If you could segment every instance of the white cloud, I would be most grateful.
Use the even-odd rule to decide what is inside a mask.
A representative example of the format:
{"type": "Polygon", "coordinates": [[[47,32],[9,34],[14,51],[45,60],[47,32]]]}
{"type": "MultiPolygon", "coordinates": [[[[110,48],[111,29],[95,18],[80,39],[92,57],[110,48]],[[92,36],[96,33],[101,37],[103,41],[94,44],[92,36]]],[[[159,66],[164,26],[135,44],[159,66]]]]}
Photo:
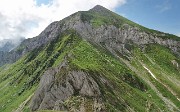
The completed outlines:
{"type": "Polygon", "coordinates": [[[94,6],[98,4],[103,6],[111,10],[113,10],[118,6],[125,4],[127,0],[52,0],[49,4],[45,5],[44,4],[38,5],[37,4],[35,0],[0,0],[0,39],[9,38],[16,38],[23,37],[30,38],[37,35],[49,24],[54,21],[60,20],[67,16],[80,10],[88,10],[94,6]]]}

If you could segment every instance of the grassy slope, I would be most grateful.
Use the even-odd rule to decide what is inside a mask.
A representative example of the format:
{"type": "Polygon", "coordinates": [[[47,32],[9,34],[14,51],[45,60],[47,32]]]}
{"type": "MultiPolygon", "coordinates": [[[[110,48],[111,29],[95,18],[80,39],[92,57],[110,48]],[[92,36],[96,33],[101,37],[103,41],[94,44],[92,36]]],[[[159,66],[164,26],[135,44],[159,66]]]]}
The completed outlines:
{"type": "Polygon", "coordinates": [[[179,62],[179,57],[176,57],[168,48],[155,44],[149,44],[151,45],[147,45],[146,49],[143,51],[137,48],[134,51],[135,58],[131,61],[131,63],[135,68],[143,73],[143,72],[147,72],[147,70],[143,69],[142,63],[154,74],[157,79],[157,81],[151,77],[149,73],[145,76],[145,77],[153,83],[164,97],[170,99],[176,106],[180,108],[180,101],[179,101],[176,99],[180,97],[180,69],[175,67],[172,63],[172,62],[170,61],[175,60],[178,62],[179,62]]]}
{"type": "MultiPolygon", "coordinates": [[[[163,110],[168,111],[168,110],[164,103],[146,83],[133,72],[129,69],[117,59],[101,50],[97,49],[92,45],[78,37],[74,32],[68,31],[60,37],[47,45],[47,46],[39,48],[28,54],[19,60],[15,64],[4,66],[6,67],[0,70],[0,89],[2,89],[0,93],[0,111],[9,112],[15,109],[33,93],[37,87],[41,74],[42,76],[43,71],[50,67],[57,66],[63,60],[65,55],[71,54],[73,58],[68,59],[74,69],[79,69],[87,71],[92,73],[91,75],[98,81],[100,76],[106,77],[112,86],[113,87],[108,87],[99,83],[98,83],[101,88],[106,106],[109,111],[128,111],[126,110],[145,111],[147,110],[152,111],[156,111],[163,110]]],[[[173,102],[178,106],[178,102],[172,97],[173,102]]],[[[29,111],[28,107],[26,106],[24,111],[29,111]]],[[[176,88],[175,84],[170,86],[175,89],[176,88]]],[[[160,85],[160,90],[162,87],[160,85]]],[[[177,77],[179,76],[173,75],[177,77]]]]}
{"type": "MultiPolygon", "coordinates": [[[[127,110],[127,104],[131,108],[136,111],[146,111],[146,109],[150,108],[154,111],[156,111],[163,108],[166,110],[163,105],[162,101],[158,98],[150,88],[147,89],[146,86],[142,80],[136,77],[134,73],[128,69],[127,68],[127,67],[123,65],[116,59],[111,56],[104,54],[96,49],[86,42],[82,41],[84,42],[79,43],[81,44],[75,48],[75,54],[76,58],[72,62],[81,68],[87,70],[91,70],[96,71],[102,74],[111,82],[114,87],[109,90],[103,85],[99,84],[102,89],[103,87],[104,97],[107,100],[106,105],[108,109],[113,111],[118,110],[124,111],[127,110]],[[148,97],[148,94],[145,93],[147,92],[152,95],[155,99],[159,100],[155,100],[148,97]],[[152,104],[151,107],[147,107],[148,104],[152,104]]],[[[98,79],[98,77],[95,78],[98,79]]]]}

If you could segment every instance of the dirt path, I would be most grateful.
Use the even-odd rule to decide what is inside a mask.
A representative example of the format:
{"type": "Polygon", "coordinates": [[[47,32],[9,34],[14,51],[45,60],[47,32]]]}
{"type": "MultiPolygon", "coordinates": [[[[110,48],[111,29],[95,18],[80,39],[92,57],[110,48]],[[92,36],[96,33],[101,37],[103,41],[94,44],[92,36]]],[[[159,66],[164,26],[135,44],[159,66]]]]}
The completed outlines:
{"type": "Polygon", "coordinates": [[[144,65],[143,66],[150,74],[156,81],[157,79],[153,73],[144,65]]]}
{"type": "Polygon", "coordinates": [[[16,110],[15,112],[22,112],[24,107],[25,107],[25,106],[30,100],[34,94],[34,93],[31,95],[22,103],[20,105],[16,110]]]}

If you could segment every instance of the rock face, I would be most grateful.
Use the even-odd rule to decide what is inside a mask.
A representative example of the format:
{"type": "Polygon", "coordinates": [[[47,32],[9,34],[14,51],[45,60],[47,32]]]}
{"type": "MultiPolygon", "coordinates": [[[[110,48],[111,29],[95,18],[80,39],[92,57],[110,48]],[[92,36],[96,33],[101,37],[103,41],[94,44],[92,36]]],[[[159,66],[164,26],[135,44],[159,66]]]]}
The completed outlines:
{"type": "MultiPolygon", "coordinates": [[[[102,104],[101,100],[101,93],[98,85],[95,81],[90,75],[89,73],[81,71],[71,70],[67,70],[69,69],[67,64],[65,63],[64,62],[61,66],[47,70],[44,74],[41,79],[39,88],[38,88],[34,97],[32,100],[31,106],[31,110],[33,111],[45,109],[56,110],[68,110],[68,105],[65,105],[65,101],[67,101],[70,97],[74,96],[91,97],[95,98],[94,102],[100,104],[102,104]]],[[[97,107],[100,108],[102,107],[97,107]]]]}
{"type": "Polygon", "coordinates": [[[124,45],[129,43],[133,43],[138,45],[142,45],[156,43],[165,46],[169,48],[173,51],[180,56],[180,41],[178,41],[171,39],[165,39],[161,38],[157,35],[146,33],[148,32],[142,31],[138,27],[134,27],[127,24],[125,24],[120,28],[115,27],[117,26],[111,25],[103,25],[98,28],[91,27],[93,26],[87,22],[77,21],[78,20],[78,16],[76,17],[75,17],[69,22],[65,23],[65,24],[62,28],[62,30],[70,29],[72,28],[76,30],[81,36],[93,42],[93,43],[97,43],[100,45],[103,43],[108,49],[110,48],[116,50],[120,50],[121,54],[124,49],[125,49],[124,45]]]}
{"type": "Polygon", "coordinates": [[[41,46],[48,43],[50,41],[54,39],[55,38],[57,38],[60,33],[59,25],[57,21],[54,22],[47,26],[47,28],[45,28],[45,30],[40,33],[37,37],[26,39],[26,40],[22,42],[20,46],[25,46],[25,49],[23,49],[23,53],[25,53],[32,50],[33,49],[41,46]]]}

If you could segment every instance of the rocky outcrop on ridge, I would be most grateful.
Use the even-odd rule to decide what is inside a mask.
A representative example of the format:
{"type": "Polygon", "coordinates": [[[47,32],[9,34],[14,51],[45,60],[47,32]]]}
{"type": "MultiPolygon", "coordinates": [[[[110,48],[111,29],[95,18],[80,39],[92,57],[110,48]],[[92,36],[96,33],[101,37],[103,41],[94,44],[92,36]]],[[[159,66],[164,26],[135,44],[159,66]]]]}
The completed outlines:
{"type": "MultiPolygon", "coordinates": [[[[84,101],[89,99],[87,98],[93,98],[92,101],[92,107],[90,108],[95,108],[93,109],[101,111],[104,109],[101,97],[101,93],[98,85],[88,72],[79,71],[75,70],[68,70],[70,69],[68,65],[64,61],[59,67],[53,68],[48,69],[44,74],[41,79],[39,87],[36,92],[32,100],[31,105],[31,109],[32,111],[41,110],[69,110],[71,106],[68,107],[69,102],[67,105],[68,100],[73,97],[82,97],[77,100],[81,99],[84,101]],[[97,106],[97,104],[99,105],[101,106],[97,106]]],[[[84,108],[81,104],[79,108],[84,108]]]]}

